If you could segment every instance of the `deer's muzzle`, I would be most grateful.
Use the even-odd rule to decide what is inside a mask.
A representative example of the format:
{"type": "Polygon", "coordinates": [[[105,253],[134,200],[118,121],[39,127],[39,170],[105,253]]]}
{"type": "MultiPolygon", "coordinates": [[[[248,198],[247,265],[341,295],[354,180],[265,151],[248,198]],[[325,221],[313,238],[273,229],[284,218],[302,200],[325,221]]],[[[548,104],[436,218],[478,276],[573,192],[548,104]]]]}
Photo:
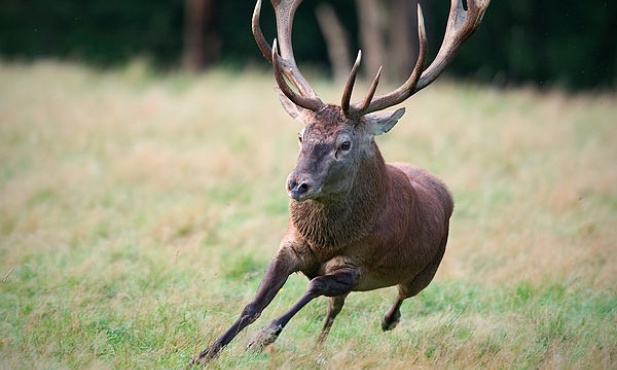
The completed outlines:
{"type": "Polygon", "coordinates": [[[292,172],[289,176],[287,180],[287,191],[289,198],[298,201],[303,201],[312,198],[316,193],[316,189],[313,183],[309,180],[307,176],[301,176],[296,175],[292,172]]]}

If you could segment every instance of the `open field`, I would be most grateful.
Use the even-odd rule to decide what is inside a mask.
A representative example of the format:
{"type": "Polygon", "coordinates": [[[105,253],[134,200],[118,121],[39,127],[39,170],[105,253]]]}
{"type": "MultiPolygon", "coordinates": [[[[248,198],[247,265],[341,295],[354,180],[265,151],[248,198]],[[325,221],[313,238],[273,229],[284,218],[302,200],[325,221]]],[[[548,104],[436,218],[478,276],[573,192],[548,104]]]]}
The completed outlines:
{"type": "MultiPolygon", "coordinates": [[[[287,223],[287,201],[283,182],[296,161],[298,123],[291,123],[272,92],[273,80],[268,73],[216,71],[197,77],[178,74],[156,79],[140,62],[108,73],[49,61],[30,65],[0,64],[0,369],[179,369],[230,325],[254,293],[268,259],[273,255],[287,223]]],[[[437,277],[426,290],[403,305],[401,323],[393,332],[381,333],[379,322],[395,296],[395,288],[350,295],[323,349],[313,348],[326,311],[326,298],[313,301],[290,322],[273,347],[258,355],[243,352],[244,343],[253,332],[289,307],[306,288],[306,278],[295,274],[255,325],[249,326],[209,368],[332,369],[484,368],[495,369],[617,369],[617,95],[575,96],[529,89],[499,90],[440,81],[406,103],[407,113],[395,128],[378,140],[386,160],[412,162],[437,174],[450,185],[457,203],[448,248],[437,277]]],[[[322,81],[313,85],[327,101],[338,101],[341,89],[322,81]]]]}

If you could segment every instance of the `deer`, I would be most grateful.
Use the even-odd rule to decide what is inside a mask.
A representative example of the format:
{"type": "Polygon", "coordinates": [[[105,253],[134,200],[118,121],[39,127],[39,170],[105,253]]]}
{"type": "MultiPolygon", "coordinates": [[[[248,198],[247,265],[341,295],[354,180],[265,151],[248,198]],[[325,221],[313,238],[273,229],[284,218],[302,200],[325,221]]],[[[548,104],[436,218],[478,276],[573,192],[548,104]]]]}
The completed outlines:
{"type": "Polygon", "coordinates": [[[288,114],[305,125],[298,137],[300,148],[296,166],[287,177],[286,189],[289,199],[289,222],[276,254],[268,264],[254,297],[244,308],[235,322],[216,340],[191,360],[190,366],[214,359],[248,325],[255,322],[281,289],[292,273],[300,272],[310,279],[306,291],[285,313],[264,326],[250,338],[245,349],[257,351],[274,342],[287,324],[305,305],[320,296],[328,297],[328,309],[317,343],[323,344],[349,293],[396,286],[398,293],[392,305],[383,316],[381,327],[383,331],[393,330],[400,321],[400,309],[404,300],[416,295],[430,284],[434,277],[445,251],[454,204],[452,194],[442,180],[424,170],[406,163],[385,163],[374,138],[391,130],[405,112],[405,107],[386,112],[382,110],[401,103],[433,82],[453,60],[463,44],[479,26],[490,0],[467,0],[466,8],[460,0],[452,0],[443,41],[432,63],[424,69],[427,52],[427,40],[421,6],[417,6],[419,48],[417,60],[409,77],[400,87],[386,94],[375,96],[381,72],[379,68],[363,100],[352,104],[351,98],[361,57],[359,52],[343,91],[340,105],[323,103],[298,68],[293,53],[291,36],[294,14],[302,0],[270,0],[275,12],[277,38],[270,45],[263,35],[260,24],[261,0],[257,0],[252,19],[252,29],[255,40],[264,57],[272,64],[280,101],[288,114]]]}

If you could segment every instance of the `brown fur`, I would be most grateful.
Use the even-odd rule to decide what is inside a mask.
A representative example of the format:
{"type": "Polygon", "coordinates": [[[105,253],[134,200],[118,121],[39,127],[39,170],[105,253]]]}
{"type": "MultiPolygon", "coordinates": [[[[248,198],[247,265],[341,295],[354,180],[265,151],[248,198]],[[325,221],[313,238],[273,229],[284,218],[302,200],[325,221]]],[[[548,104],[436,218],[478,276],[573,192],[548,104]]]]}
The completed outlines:
{"type": "Polygon", "coordinates": [[[386,164],[374,140],[375,132],[385,132],[371,125],[377,121],[360,118],[355,121],[346,118],[340,107],[328,105],[318,112],[301,112],[307,124],[302,135],[302,144],[297,166],[288,178],[288,190],[291,198],[289,223],[278,252],[269,264],[255,297],[244,309],[236,322],[210,346],[200,353],[196,361],[214,357],[245,327],[256,320],[293,272],[303,272],[310,280],[308,290],[285,314],[266,325],[249,340],[247,348],[259,349],[275,340],[291,318],[311,300],[322,295],[330,297],[328,312],[319,340],[325,340],[335,318],[342,308],[346,297],[352,291],[363,291],[397,285],[399,293],[393,305],[383,317],[382,330],[393,330],[400,318],[400,307],[404,299],[414,296],[428,285],[434,276],[444,253],[448,235],[449,219],[453,210],[452,198],[446,186],[438,179],[427,172],[405,163],[386,164]]]}
{"type": "Polygon", "coordinates": [[[327,316],[318,341],[324,342],[350,291],[362,291],[397,285],[399,294],[382,319],[382,330],[391,330],[398,324],[402,301],[417,294],[432,281],[445,251],[454,200],[447,188],[439,179],[416,167],[404,163],[385,164],[373,137],[388,132],[404,114],[404,108],[384,113],[383,109],[397,105],[435,80],[452,59],[462,44],[480,24],[489,0],[468,0],[466,8],[461,1],[452,1],[443,46],[433,62],[423,70],[427,51],[423,17],[418,4],[418,23],[419,49],[417,61],[409,77],[403,85],[387,94],[374,97],[380,75],[378,71],[364,100],[352,105],[350,100],[360,61],[360,52],[353,66],[339,106],[323,104],[298,69],[293,56],[291,41],[291,26],[294,14],[301,0],[271,0],[275,13],[280,52],[276,43],[270,46],[263,35],[259,21],[262,0],[257,0],[252,20],[252,27],[256,42],[263,54],[272,64],[281,102],[291,117],[304,120],[305,128],[301,136],[301,149],[297,165],[287,178],[287,189],[290,199],[290,221],[277,253],[268,266],[254,298],[243,310],[240,316],[228,330],[194,359],[192,363],[213,358],[243,329],[258,318],[284,284],[291,273],[301,271],[310,279],[308,289],[288,311],[262,328],[247,344],[247,348],[259,349],[274,341],[292,317],[317,296],[330,296],[327,316]],[[295,86],[297,93],[288,85],[287,80],[295,86]]]}
{"type": "Polygon", "coordinates": [[[291,217],[285,240],[294,240],[289,246],[302,262],[297,268],[311,278],[336,269],[338,264],[352,265],[362,272],[353,290],[369,290],[381,287],[414,282],[415,277],[434,261],[438,263],[441,259],[447,237],[449,220],[453,209],[453,201],[447,188],[440,180],[424,171],[407,164],[385,164],[376,144],[372,142],[375,157],[359,165],[355,185],[345,196],[325,200],[291,201],[290,208],[291,217]]]}

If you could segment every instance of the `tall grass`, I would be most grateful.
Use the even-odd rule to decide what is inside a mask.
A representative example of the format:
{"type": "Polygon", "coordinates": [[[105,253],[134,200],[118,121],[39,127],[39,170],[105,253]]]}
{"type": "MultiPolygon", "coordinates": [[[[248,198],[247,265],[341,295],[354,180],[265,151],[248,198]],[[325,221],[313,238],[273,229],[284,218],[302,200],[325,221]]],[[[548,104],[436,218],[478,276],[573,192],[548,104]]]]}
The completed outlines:
{"type": "MultiPolygon", "coordinates": [[[[139,62],[118,70],[102,72],[74,65],[40,62],[31,65],[0,63],[0,369],[182,368],[190,357],[226,330],[253,295],[267,261],[274,253],[288,221],[284,179],[295,163],[297,123],[290,122],[275,98],[269,73],[215,70],[198,77],[179,74],[156,78],[139,62]]],[[[210,368],[338,369],[343,368],[581,368],[608,369],[617,367],[617,102],[615,94],[570,96],[557,91],[540,92],[533,89],[502,90],[440,81],[406,103],[407,114],[393,131],[378,140],[386,160],[412,162],[441,176],[450,186],[457,202],[446,256],[432,285],[402,306],[402,322],[393,332],[381,333],[378,321],[395,296],[394,288],[351,295],[324,348],[313,347],[327,307],[324,298],[314,301],[296,316],[271,348],[259,355],[244,353],[243,342],[262,324],[284,311],[306,288],[306,279],[294,274],[260,320],[239,336],[210,368]]],[[[327,101],[337,102],[341,89],[318,79],[314,85],[327,101]]]]}

